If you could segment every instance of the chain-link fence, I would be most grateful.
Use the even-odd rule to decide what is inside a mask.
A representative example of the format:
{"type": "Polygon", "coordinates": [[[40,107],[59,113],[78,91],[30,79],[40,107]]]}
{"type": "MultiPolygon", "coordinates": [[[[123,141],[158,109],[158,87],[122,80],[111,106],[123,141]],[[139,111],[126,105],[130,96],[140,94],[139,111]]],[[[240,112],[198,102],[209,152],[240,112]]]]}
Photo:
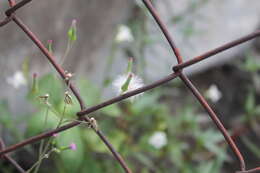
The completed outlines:
{"type": "Polygon", "coordinates": [[[98,127],[95,119],[88,116],[91,113],[110,105],[121,101],[130,97],[147,91],[164,84],[176,78],[180,78],[205,110],[220,132],[221,132],[230,148],[233,152],[237,159],[238,164],[240,165],[240,170],[236,173],[249,173],[260,172],[260,167],[251,169],[247,168],[243,156],[221,121],[205,99],[189,79],[183,72],[183,69],[226,50],[260,36],[260,30],[248,35],[223,45],[217,48],[204,53],[202,55],[195,57],[188,61],[184,62],[182,57],[169,32],[150,0],[143,0],[143,2],[161,29],[178,61],[178,65],[172,66],[173,73],[151,84],[118,96],[92,107],[87,108],[78,90],[70,80],[70,76],[55,60],[53,56],[38,38],[22,21],[14,12],[31,1],[32,0],[24,0],[17,3],[13,0],[8,0],[10,7],[5,13],[6,17],[0,24],[1,27],[12,21],[28,36],[41,51],[60,75],[61,77],[71,90],[71,91],[76,97],[81,109],[77,114],[77,120],[60,127],[32,137],[16,144],[6,147],[1,139],[0,142],[0,155],[4,159],[8,160],[12,165],[16,167],[17,171],[25,173],[26,171],[21,168],[7,153],[13,152],[20,148],[52,136],[57,133],[64,131],[79,125],[84,122],[88,124],[108,148],[126,173],[130,173],[132,172],[126,162],[114,148],[98,127]]]}

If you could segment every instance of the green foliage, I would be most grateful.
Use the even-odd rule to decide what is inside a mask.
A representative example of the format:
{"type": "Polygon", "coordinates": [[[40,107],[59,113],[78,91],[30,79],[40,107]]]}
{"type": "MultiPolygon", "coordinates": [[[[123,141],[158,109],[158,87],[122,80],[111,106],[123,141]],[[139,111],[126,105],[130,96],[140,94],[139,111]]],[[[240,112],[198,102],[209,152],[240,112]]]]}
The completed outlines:
{"type": "Polygon", "coordinates": [[[113,117],[118,117],[120,116],[122,112],[119,107],[115,104],[108,106],[100,110],[100,112],[108,116],[113,117]]]}
{"type": "Polygon", "coordinates": [[[6,102],[2,101],[0,103],[0,110],[1,114],[0,119],[0,123],[6,128],[10,129],[14,127],[13,124],[13,120],[11,114],[8,110],[8,104],[6,102]]]}
{"type": "Polygon", "coordinates": [[[39,92],[38,96],[45,95],[45,94],[49,94],[50,96],[50,104],[54,105],[52,106],[57,106],[63,99],[63,92],[62,94],[63,89],[63,85],[60,80],[60,79],[55,76],[56,75],[50,74],[49,74],[42,76],[39,80],[39,84],[38,84],[40,88],[39,87],[39,92]]]}
{"type": "Polygon", "coordinates": [[[248,94],[245,101],[245,116],[246,120],[250,121],[255,120],[258,118],[259,118],[260,112],[260,105],[258,105],[256,104],[255,95],[253,91],[251,90],[248,94]]]}
{"type": "Polygon", "coordinates": [[[260,151],[259,146],[258,146],[255,144],[248,138],[244,136],[243,138],[242,136],[242,139],[245,144],[248,148],[250,150],[251,150],[252,153],[256,156],[257,156],[258,159],[260,159],[260,151]]]}
{"type": "MultiPolygon", "coordinates": [[[[89,117],[95,117],[101,130],[119,153],[126,159],[133,172],[147,173],[151,172],[166,173],[180,172],[181,173],[216,173],[220,172],[226,157],[225,153],[226,148],[218,144],[224,139],[219,132],[210,128],[202,128],[196,107],[193,105],[188,105],[181,107],[174,111],[171,108],[163,99],[166,95],[163,90],[158,89],[145,93],[133,102],[125,101],[119,104],[114,104],[90,114],[89,117]],[[158,149],[149,142],[152,135],[159,131],[166,134],[167,140],[166,145],[158,149]],[[211,154],[211,158],[206,156],[211,154]]],[[[117,173],[122,172],[122,170],[111,154],[108,149],[96,134],[85,125],[81,125],[60,133],[58,137],[51,137],[50,139],[50,148],[60,148],[68,146],[72,142],[76,143],[77,147],[76,151],[68,150],[53,154],[51,158],[56,166],[53,170],[53,173],[69,173],[73,172],[84,173],[117,173]]],[[[29,92],[28,99],[35,105],[35,111],[28,117],[26,137],[32,136],[44,131],[56,128],[64,114],[65,123],[77,118],[75,115],[80,109],[76,99],[72,96],[73,105],[67,105],[64,101],[64,94],[67,88],[62,81],[52,74],[48,74],[37,79],[38,87],[37,92],[29,92]],[[39,97],[49,93],[49,98],[47,103],[42,102],[39,97]],[[46,113],[47,115],[46,123],[43,127],[46,113]]],[[[139,21],[129,21],[136,39],[137,46],[130,47],[129,50],[139,61],[139,71],[144,71],[145,64],[144,57],[144,49],[145,45],[154,43],[156,39],[151,39],[148,35],[143,23],[139,21]]],[[[102,92],[96,85],[85,79],[82,79],[76,82],[82,97],[89,107],[101,102],[102,92]]],[[[9,129],[13,129],[13,121],[8,110],[7,104],[2,103],[0,107],[1,114],[0,121],[3,124],[9,129]]],[[[70,49],[73,42],[77,40],[75,22],[69,29],[67,34],[69,40],[65,54],[62,59],[65,59],[70,49]]],[[[132,71],[133,62],[129,61],[127,72],[132,71]]],[[[191,28],[185,31],[187,35],[193,34],[193,29],[191,28]]],[[[126,81],[125,86],[121,89],[126,90],[130,81],[126,81]]],[[[251,110],[252,101],[248,101],[248,109],[251,110]]],[[[112,57],[109,63],[109,68],[113,61],[112,57]]],[[[33,82],[33,89],[37,83],[33,82]]],[[[105,80],[111,81],[109,77],[105,80]]],[[[49,141],[46,141],[45,146],[47,145],[49,141]]]]}
{"type": "Polygon", "coordinates": [[[259,73],[258,73],[260,69],[260,61],[250,53],[246,53],[246,58],[244,62],[240,64],[240,67],[244,70],[252,75],[252,77],[253,85],[248,85],[248,92],[245,101],[244,108],[245,112],[245,116],[242,119],[248,122],[253,122],[259,119],[260,111],[260,105],[258,105],[256,101],[257,93],[256,91],[259,86],[258,87],[259,81],[259,73]]]}
{"type": "Polygon", "coordinates": [[[78,172],[80,169],[82,164],[84,164],[84,159],[83,159],[85,156],[84,151],[86,146],[84,144],[81,136],[83,135],[80,133],[85,133],[78,127],[74,127],[76,128],[73,128],[60,134],[57,138],[57,142],[58,146],[63,147],[61,146],[66,146],[70,145],[71,142],[74,142],[77,146],[77,150],[73,151],[68,150],[60,153],[60,157],[62,161],[62,164],[66,172],[78,172]]]}
{"type": "Polygon", "coordinates": [[[260,70],[260,62],[257,58],[252,55],[253,54],[248,53],[246,56],[245,62],[243,63],[241,67],[245,70],[249,72],[254,73],[260,70]]]}
{"type": "MultiPolygon", "coordinates": [[[[252,82],[253,83],[248,84],[248,90],[247,95],[244,102],[244,114],[240,119],[242,124],[245,124],[245,126],[249,126],[254,132],[254,133],[258,133],[260,116],[260,106],[258,102],[257,101],[257,97],[259,97],[259,87],[260,79],[259,77],[260,63],[259,59],[251,54],[253,53],[248,52],[245,58],[246,58],[244,62],[239,64],[242,70],[243,70],[250,74],[252,82]]],[[[245,145],[256,157],[260,158],[260,151],[258,146],[252,142],[250,138],[244,136],[243,135],[242,140],[245,145]]]]}
{"type": "Polygon", "coordinates": [[[101,95],[100,96],[100,92],[97,86],[96,86],[92,83],[89,81],[85,79],[81,79],[78,83],[79,89],[80,87],[80,92],[83,98],[85,98],[85,100],[83,101],[85,101],[87,105],[93,105],[98,103],[100,99],[101,95]]]}
{"type": "MultiPolygon", "coordinates": [[[[120,152],[127,160],[134,172],[148,173],[155,169],[158,173],[179,172],[183,173],[190,172],[220,172],[223,164],[226,158],[225,152],[226,148],[217,144],[224,139],[218,131],[211,129],[202,129],[199,122],[200,118],[196,114],[196,107],[192,104],[178,109],[173,116],[166,103],[160,100],[164,95],[163,90],[156,90],[152,92],[145,93],[133,102],[125,101],[121,104],[114,104],[92,114],[97,119],[99,127],[105,134],[116,150],[120,152]],[[167,145],[159,149],[152,146],[149,141],[153,133],[158,131],[165,133],[167,137],[167,145]],[[208,153],[214,156],[210,158],[203,157],[203,153],[208,153]],[[164,161],[157,162],[162,159],[171,164],[164,164],[164,161]]],[[[77,151],[66,150],[52,155],[57,166],[56,172],[64,173],[71,172],[89,172],[93,173],[110,172],[123,172],[120,167],[112,157],[108,149],[96,134],[91,130],[85,126],[79,126],[63,132],[57,137],[50,139],[55,141],[51,147],[60,147],[67,146],[72,142],[77,143],[77,151]]],[[[39,78],[39,91],[37,95],[30,95],[29,99],[34,102],[37,109],[30,117],[27,128],[27,136],[32,136],[48,129],[55,129],[64,111],[64,92],[66,88],[62,83],[63,81],[57,80],[55,76],[50,73],[39,78]],[[37,96],[49,93],[50,97],[47,104],[42,103],[37,96]],[[48,116],[46,124],[43,128],[44,116],[48,109],[48,116]]],[[[101,92],[98,87],[86,80],[80,80],[78,83],[83,98],[86,98],[87,105],[91,106],[100,102],[101,92]]],[[[66,105],[65,122],[75,118],[75,114],[79,109],[76,99],[72,97],[74,105],[66,105]]],[[[5,111],[7,116],[1,116],[1,122],[7,125],[13,121],[8,119],[9,113],[5,111]]]]}
{"type": "Polygon", "coordinates": [[[31,118],[28,123],[28,129],[27,134],[28,136],[32,136],[37,134],[47,129],[49,129],[54,128],[57,123],[59,119],[52,111],[49,111],[47,121],[45,126],[44,127],[43,123],[45,120],[46,109],[41,109],[31,116],[31,118]]]}

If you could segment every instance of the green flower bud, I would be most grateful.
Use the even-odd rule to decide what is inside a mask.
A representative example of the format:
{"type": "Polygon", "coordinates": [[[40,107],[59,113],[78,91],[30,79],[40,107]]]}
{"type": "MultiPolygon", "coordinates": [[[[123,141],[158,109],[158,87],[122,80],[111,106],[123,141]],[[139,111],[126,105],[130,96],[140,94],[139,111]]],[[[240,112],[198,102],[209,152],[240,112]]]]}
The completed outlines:
{"type": "Polygon", "coordinates": [[[77,22],[75,19],[73,20],[68,32],[68,37],[70,42],[73,42],[77,40],[77,35],[76,30],[77,32],[76,28],[76,24],[77,22]]]}

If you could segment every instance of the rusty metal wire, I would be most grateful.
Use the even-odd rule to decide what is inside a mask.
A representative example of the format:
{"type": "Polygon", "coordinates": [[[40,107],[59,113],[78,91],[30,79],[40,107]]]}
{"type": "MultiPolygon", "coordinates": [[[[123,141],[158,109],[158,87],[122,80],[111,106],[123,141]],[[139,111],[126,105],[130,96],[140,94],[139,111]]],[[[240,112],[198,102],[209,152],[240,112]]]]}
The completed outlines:
{"type": "Polygon", "coordinates": [[[167,28],[150,0],[143,0],[143,2],[157,23],[170,46],[177,60],[178,64],[172,67],[173,73],[153,83],[111,99],[92,107],[87,108],[79,92],[73,84],[66,80],[66,74],[64,69],[57,63],[52,55],[33,32],[15,15],[15,11],[28,4],[31,0],[23,0],[18,3],[13,0],[8,0],[10,7],[5,13],[6,14],[6,18],[0,22],[0,28],[12,21],[16,23],[41,51],[45,56],[71,90],[77,99],[81,109],[77,114],[79,121],[74,121],[56,129],[45,132],[27,139],[23,141],[5,148],[1,141],[0,155],[14,165],[19,172],[26,172],[7,154],[27,145],[32,144],[46,138],[50,137],[54,134],[64,131],[79,125],[84,121],[90,124],[90,126],[108,148],[114,157],[126,173],[130,173],[132,172],[125,161],[119,153],[115,150],[113,146],[98,128],[95,127],[91,120],[87,115],[110,105],[121,101],[130,97],[147,91],[160,86],[176,78],[180,78],[205,110],[224,137],[227,143],[239,162],[240,168],[236,173],[253,173],[260,172],[260,167],[247,170],[244,158],[237,146],[216,114],[202,95],[189,79],[183,72],[183,69],[231,48],[246,42],[260,36],[260,30],[223,45],[219,47],[204,53],[202,55],[195,57],[188,61],[184,62],[179,50],[173,40],[167,28]]]}

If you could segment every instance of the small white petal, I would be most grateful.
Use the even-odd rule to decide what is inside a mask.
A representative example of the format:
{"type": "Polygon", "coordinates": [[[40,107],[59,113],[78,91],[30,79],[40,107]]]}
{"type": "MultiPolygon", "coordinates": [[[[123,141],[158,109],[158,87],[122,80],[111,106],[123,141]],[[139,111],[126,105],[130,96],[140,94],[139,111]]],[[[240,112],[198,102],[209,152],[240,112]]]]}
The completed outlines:
{"type": "Polygon", "coordinates": [[[130,42],[134,41],[134,38],[130,29],[130,28],[124,25],[120,25],[122,26],[119,26],[118,32],[115,38],[116,41],[119,42],[130,42]]]}
{"type": "Polygon", "coordinates": [[[213,84],[213,86],[212,84],[206,92],[207,97],[213,102],[214,102],[214,103],[219,101],[222,97],[222,93],[221,92],[216,85],[213,84]]]}
{"type": "Polygon", "coordinates": [[[10,85],[14,87],[15,89],[19,89],[18,88],[24,85],[26,85],[27,82],[22,72],[20,71],[16,71],[13,76],[7,77],[6,82],[10,85]]]}
{"type": "Polygon", "coordinates": [[[149,138],[148,143],[154,147],[154,148],[159,149],[165,146],[165,144],[166,146],[168,142],[167,137],[165,133],[161,131],[158,131],[156,132],[149,138]]]}

